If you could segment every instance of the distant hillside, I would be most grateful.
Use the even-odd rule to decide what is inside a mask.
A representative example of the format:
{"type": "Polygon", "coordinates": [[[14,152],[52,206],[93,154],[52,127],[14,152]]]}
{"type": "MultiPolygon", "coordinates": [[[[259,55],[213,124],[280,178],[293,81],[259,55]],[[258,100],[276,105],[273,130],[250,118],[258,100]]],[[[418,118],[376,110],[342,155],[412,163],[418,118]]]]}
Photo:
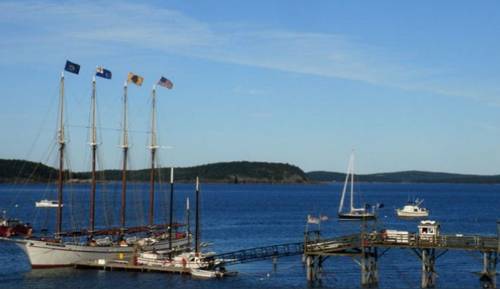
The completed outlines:
{"type": "Polygon", "coordinates": [[[57,170],[51,167],[45,165],[41,163],[37,163],[29,161],[19,160],[12,160],[0,159],[0,183],[11,182],[22,182],[28,180],[35,182],[39,182],[46,181],[50,179],[56,178],[57,174],[57,170]]]}
{"type": "MultiPolygon", "coordinates": [[[[205,182],[244,183],[303,183],[307,182],[306,174],[299,168],[290,164],[259,162],[238,161],[236,162],[223,162],[183,168],[175,168],[175,177],[176,181],[192,181],[198,176],[205,182]]],[[[0,159],[0,182],[22,182],[26,181],[37,182],[55,181],[58,175],[57,169],[38,163],[20,160],[6,160],[0,159]]],[[[146,168],[141,170],[132,170],[128,171],[128,179],[131,181],[148,181],[150,176],[150,171],[146,168]]],[[[104,180],[121,180],[121,170],[105,170],[98,173],[99,179],[104,180]]],[[[90,172],[72,172],[70,178],[74,180],[87,180],[91,177],[90,172]]],[[[170,168],[162,168],[157,171],[156,178],[160,177],[165,182],[169,180],[170,172],[170,168]]]]}
{"type": "MultiPolygon", "coordinates": [[[[458,174],[434,172],[414,171],[403,171],[399,172],[381,173],[356,175],[356,180],[364,182],[380,182],[403,183],[500,183],[500,175],[492,175],[488,176],[476,175],[458,174]]],[[[342,182],[345,180],[345,173],[330,172],[324,171],[313,171],[306,174],[309,180],[315,182],[329,182],[333,181],[342,182]]]]}
{"type": "MultiPolygon", "coordinates": [[[[307,182],[306,174],[299,168],[289,164],[260,162],[236,161],[234,162],[223,162],[203,165],[183,168],[175,168],[175,177],[176,181],[193,181],[198,176],[206,182],[243,183],[303,183],[307,182]]],[[[149,180],[150,170],[144,168],[143,170],[129,171],[129,179],[137,181],[145,181],[149,180]]],[[[121,180],[121,170],[107,170],[103,172],[106,180],[121,180]]],[[[170,168],[161,168],[158,174],[164,181],[168,181],[170,174],[170,168]]],[[[90,173],[86,172],[84,173],[77,173],[73,176],[80,179],[86,179],[90,178],[90,173]]]]}
{"type": "MultiPolygon", "coordinates": [[[[321,171],[314,171],[305,173],[298,167],[291,164],[260,162],[236,161],[234,162],[223,162],[183,168],[175,168],[175,180],[182,182],[192,182],[198,175],[204,182],[225,183],[296,183],[345,181],[345,173],[321,171]]],[[[414,183],[500,183],[500,175],[493,175],[489,176],[416,171],[396,172],[356,175],[357,181],[368,182],[414,183]]],[[[38,163],[21,160],[10,160],[0,159],[0,183],[43,182],[56,181],[59,172],[54,168],[38,163]]],[[[150,172],[147,168],[140,170],[132,170],[128,172],[128,181],[148,181],[150,172]]],[[[121,170],[106,170],[98,172],[99,180],[121,180],[121,170]]],[[[70,174],[65,172],[73,181],[88,181],[90,177],[90,172],[74,172],[70,174]]],[[[157,178],[160,177],[163,182],[167,182],[170,174],[169,168],[162,168],[157,171],[157,178]]]]}

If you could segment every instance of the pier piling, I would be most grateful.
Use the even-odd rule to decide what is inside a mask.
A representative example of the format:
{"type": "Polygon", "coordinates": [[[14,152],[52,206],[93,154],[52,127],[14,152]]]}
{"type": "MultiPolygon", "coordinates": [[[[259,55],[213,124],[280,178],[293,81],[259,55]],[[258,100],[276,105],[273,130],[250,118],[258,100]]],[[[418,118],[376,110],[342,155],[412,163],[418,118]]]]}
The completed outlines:
{"type": "Polygon", "coordinates": [[[480,279],[481,287],[490,289],[492,288],[496,288],[496,267],[498,258],[498,254],[499,253],[490,251],[488,252],[483,252],[483,269],[481,273],[480,271],[480,279]]]}
{"type": "Polygon", "coordinates": [[[435,263],[436,257],[434,248],[426,248],[421,250],[422,272],[421,288],[434,288],[436,284],[436,279],[437,275],[435,271],[435,263]]]}
{"type": "Polygon", "coordinates": [[[377,263],[378,255],[376,247],[363,247],[363,253],[362,251],[360,266],[361,264],[361,286],[370,288],[378,286],[378,272],[377,263]]]}

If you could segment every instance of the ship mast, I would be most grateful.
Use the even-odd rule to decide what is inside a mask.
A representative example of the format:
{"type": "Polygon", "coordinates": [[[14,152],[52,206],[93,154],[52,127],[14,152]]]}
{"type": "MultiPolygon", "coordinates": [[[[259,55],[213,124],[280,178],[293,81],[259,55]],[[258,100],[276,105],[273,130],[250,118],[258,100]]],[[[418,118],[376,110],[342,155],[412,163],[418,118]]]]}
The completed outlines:
{"type": "Polygon", "coordinates": [[[121,203],[121,215],[120,213],[121,219],[121,234],[123,235],[125,230],[126,216],[126,197],[127,175],[127,169],[128,143],[127,118],[127,81],[124,85],[123,106],[123,119],[122,144],[123,153],[122,174],[122,180],[121,203]]]}
{"type": "Polygon", "coordinates": [[[173,215],[173,204],[174,184],[174,169],[175,168],[171,167],[170,176],[170,197],[169,222],[169,243],[170,259],[172,256],[172,239],[173,215]]]}
{"type": "Polygon", "coordinates": [[[196,177],[196,198],[195,202],[196,202],[195,222],[195,255],[198,256],[200,251],[200,246],[199,242],[200,236],[200,225],[199,214],[200,208],[199,201],[200,197],[199,184],[199,179],[200,178],[196,177]]]}
{"type": "Polygon", "coordinates": [[[350,171],[351,176],[350,191],[350,205],[351,213],[354,209],[354,200],[353,202],[354,196],[353,198],[354,190],[354,153],[352,153],[351,158],[351,162],[350,166],[351,172],[350,171]]]}
{"type": "Polygon", "coordinates": [[[96,80],[94,75],[92,82],[92,94],[91,99],[92,113],[91,118],[92,116],[91,123],[91,138],[90,143],[92,154],[92,180],[91,185],[90,208],[90,221],[89,219],[90,226],[89,230],[90,234],[89,238],[92,239],[95,226],[95,204],[96,182],[96,153],[97,149],[96,126],[96,80]]]}
{"type": "Polygon", "coordinates": [[[150,192],[149,201],[150,199],[149,208],[149,226],[153,226],[154,222],[154,185],[155,163],[156,151],[158,147],[157,143],[156,130],[156,87],[154,84],[152,91],[152,106],[151,129],[151,138],[150,142],[151,158],[150,184],[150,192]]]}
{"type": "Polygon", "coordinates": [[[58,137],[59,149],[59,165],[58,188],[58,203],[56,219],[56,239],[60,239],[60,234],[62,231],[62,215],[63,193],[63,188],[64,166],[64,149],[65,145],[64,132],[64,73],[61,73],[60,84],[60,90],[59,113],[58,137]]]}
{"type": "Polygon", "coordinates": [[[186,200],[186,219],[187,231],[186,229],[187,237],[187,246],[189,249],[191,244],[190,241],[190,206],[189,197],[187,197],[186,200]]]}

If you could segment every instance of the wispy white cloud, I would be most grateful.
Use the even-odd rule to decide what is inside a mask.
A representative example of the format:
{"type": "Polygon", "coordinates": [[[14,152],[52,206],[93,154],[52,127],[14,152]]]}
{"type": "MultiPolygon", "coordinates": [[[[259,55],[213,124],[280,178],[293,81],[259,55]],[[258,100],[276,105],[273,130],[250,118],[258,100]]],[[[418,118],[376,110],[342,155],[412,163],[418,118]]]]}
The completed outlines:
{"type": "Polygon", "coordinates": [[[224,62],[304,74],[338,78],[408,90],[423,91],[452,96],[468,97],[494,104],[498,103],[499,89],[492,85],[484,85],[480,89],[462,82],[454,83],[444,80],[447,72],[431,67],[422,67],[406,59],[404,54],[361,42],[345,36],[320,33],[310,33],[258,28],[239,24],[233,26],[202,22],[178,11],[145,4],[97,2],[75,2],[62,3],[44,2],[0,2],[0,22],[5,27],[0,30],[10,36],[0,39],[0,63],[20,61],[43,61],[40,55],[61,55],[68,51],[84,55],[116,53],[111,47],[148,49],[163,52],[224,62]]]}

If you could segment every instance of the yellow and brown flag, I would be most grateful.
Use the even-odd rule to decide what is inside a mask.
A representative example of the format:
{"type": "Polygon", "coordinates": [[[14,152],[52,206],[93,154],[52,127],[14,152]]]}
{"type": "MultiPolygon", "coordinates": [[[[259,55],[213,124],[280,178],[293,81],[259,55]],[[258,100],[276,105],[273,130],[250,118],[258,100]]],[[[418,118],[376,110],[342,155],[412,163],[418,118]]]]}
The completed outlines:
{"type": "Polygon", "coordinates": [[[140,76],[133,73],[129,72],[127,81],[130,82],[131,82],[139,86],[141,86],[144,80],[144,78],[140,76]]]}

